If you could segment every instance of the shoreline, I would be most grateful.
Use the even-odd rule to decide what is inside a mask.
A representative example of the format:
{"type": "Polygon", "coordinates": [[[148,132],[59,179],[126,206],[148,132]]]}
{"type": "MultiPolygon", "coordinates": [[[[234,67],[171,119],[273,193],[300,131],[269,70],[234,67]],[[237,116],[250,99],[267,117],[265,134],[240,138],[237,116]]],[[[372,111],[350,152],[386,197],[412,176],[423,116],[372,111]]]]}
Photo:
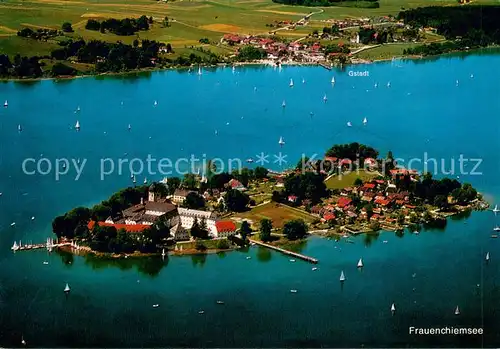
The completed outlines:
{"type": "MultiPolygon", "coordinates": [[[[95,78],[111,76],[111,77],[118,76],[136,75],[148,73],[189,70],[197,66],[193,66],[177,66],[147,69],[142,69],[119,72],[109,72],[93,74],[89,74],[70,76],[49,77],[31,78],[0,78],[0,83],[19,82],[60,81],[69,81],[82,78],[95,78]]],[[[440,58],[461,53],[474,55],[482,51],[488,50],[499,49],[500,46],[489,46],[491,47],[480,48],[461,51],[455,51],[444,53],[438,55],[424,56],[423,55],[397,56],[390,57],[371,60],[367,59],[359,59],[354,62],[346,63],[343,67],[365,64],[373,64],[390,61],[394,59],[411,60],[420,60],[440,58]]],[[[271,60],[265,59],[264,60],[243,62],[225,63],[221,63],[214,65],[198,65],[204,68],[215,68],[233,66],[272,66],[277,64],[271,60]]],[[[283,66],[314,66],[321,67],[320,63],[287,61],[279,64],[283,66]]],[[[332,69],[339,66],[332,65],[332,69]]]]}

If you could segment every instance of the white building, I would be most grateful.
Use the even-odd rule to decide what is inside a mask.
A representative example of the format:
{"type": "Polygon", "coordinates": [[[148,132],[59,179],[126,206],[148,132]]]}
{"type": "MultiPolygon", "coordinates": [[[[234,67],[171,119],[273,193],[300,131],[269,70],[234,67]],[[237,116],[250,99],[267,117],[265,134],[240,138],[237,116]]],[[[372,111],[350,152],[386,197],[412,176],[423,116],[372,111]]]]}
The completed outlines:
{"type": "Polygon", "coordinates": [[[217,216],[214,212],[197,210],[182,208],[179,207],[178,210],[179,215],[181,224],[184,229],[191,229],[195,219],[200,223],[204,219],[206,224],[208,231],[210,235],[216,236],[217,232],[215,224],[217,220],[217,216]]]}
{"type": "Polygon", "coordinates": [[[188,231],[182,227],[181,223],[177,224],[172,228],[170,229],[170,233],[174,240],[179,241],[184,240],[188,240],[190,239],[190,235],[188,231]]]}
{"type": "Polygon", "coordinates": [[[234,222],[230,221],[217,221],[215,224],[216,229],[215,238],[226,238],[230,236],[235,235],[236,231],[236,226],[234,222]]]}
{"type": "Polygon", "coordinates": [[[172,197],[172,200],[174,203],[181,204],[184,202],[188,194],[195,191],[180,189],[176,189],[172,197]]]}

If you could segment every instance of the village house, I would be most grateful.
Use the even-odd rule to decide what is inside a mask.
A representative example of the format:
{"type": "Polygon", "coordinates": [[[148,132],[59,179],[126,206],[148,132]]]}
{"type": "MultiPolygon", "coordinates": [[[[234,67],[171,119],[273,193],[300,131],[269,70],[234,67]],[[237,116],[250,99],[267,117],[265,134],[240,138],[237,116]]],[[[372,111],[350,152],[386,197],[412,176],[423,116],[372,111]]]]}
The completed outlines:
{"type": "Polygon", "coordinates": [[[180,189],[176,189],[172,197],[172,201],[177,204],[183,204],[188,194],[192,193],[196,193],[195,191],[191,190],[180,189]]]}
{"type": "Polygon", "coordinates": [[[225,185],[229,188],[241,191],[246,191],[247,189],[241,182],[236,179],[232,179],[225,185]]]}
{"type": "Polygon", "coordinates": [[[228,237],[236,234],[236,226],[234,222],[227,220],[225,221],[217,221],[215,224],[215,232],[214,237],[217,238],[226,238],[228,237]]]}

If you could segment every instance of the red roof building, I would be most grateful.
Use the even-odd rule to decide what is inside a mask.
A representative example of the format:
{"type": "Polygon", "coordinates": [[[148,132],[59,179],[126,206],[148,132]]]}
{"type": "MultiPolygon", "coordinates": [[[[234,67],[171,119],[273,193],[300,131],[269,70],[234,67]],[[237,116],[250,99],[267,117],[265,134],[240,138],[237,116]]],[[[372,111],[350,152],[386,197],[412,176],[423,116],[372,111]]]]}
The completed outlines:
{"type": "Polygon", "coordinates": [[[236,226],[234,222],[228,220],[226,221],[216,221],[215,224],[216,229],[218,234],[225,233],[231,233],[236,231],[236,226]]]}
{"type": "Polygon", "coordinates": [[[344,197],[340,197],[337,203],[337,206],[341,208],[348,206],[352,201],[350,198],[344,197]]]}
{"type": "Polygon", "coordinates": [[[349,159],[345,158],[345,159],[340,160],[339,164],[342,166],[343,165],[348,165],[352,164],[352,161],[349,159]]]}
{"type": "Polygon", "coordinates": [[[327,221],[334,220],[336,218],[334,214],[332,213],[328,213],[330,212],[326,213],[323,217],[324,220],[327,221]]]}

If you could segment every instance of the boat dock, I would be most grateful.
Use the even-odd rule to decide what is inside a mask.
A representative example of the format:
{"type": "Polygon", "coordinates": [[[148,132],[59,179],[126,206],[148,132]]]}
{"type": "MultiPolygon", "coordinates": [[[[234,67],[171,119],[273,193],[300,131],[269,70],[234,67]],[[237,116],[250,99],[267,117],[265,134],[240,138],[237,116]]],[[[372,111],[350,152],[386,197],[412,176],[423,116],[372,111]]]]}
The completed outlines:
{"type": "Polygon", "coordinates": [[[332,68],[332,67],[322,63],[318,63],[318,65],[330,71],[332,68]]]}
{"type": "Polygon", "coordinates": [[[316,264],[319,262],[317,259],[298,253],[286,250],[282,248],[278,247],[258,241],[250,239],[249,240],[250,242],[255,244],[258,245],[269,248],[282,253],[286,255],[289,255],[303,260],[311,263],[316,264]]]}
{"type": "MultiPolygon", "coordinates": [[[[47,249],[47,245],[43,243],[39,243],[41,244],[30,244],[19,246],[15,249],[12,250],[16,251],[30,250],[39,249],[47,249]]],[[[54,244],[49,247],[54,248],[66,246],[71,246],[71,242],[68,242],[64,243],[54,244]]]]}

